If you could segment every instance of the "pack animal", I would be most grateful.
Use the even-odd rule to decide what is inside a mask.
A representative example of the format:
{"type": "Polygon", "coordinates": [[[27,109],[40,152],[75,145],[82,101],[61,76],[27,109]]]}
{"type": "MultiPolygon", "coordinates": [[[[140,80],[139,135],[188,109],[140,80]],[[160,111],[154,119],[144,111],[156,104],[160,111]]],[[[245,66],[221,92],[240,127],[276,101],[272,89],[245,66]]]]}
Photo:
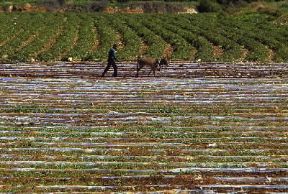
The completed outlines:
{"type": "Polygon", "coordinates": [[[160,71],[163,65],[168,66],[168,61],[166,59],[162,58],[160,61],[157,59],[149,57],[144,57],[146,58],[138,58],[137,61],[137,70],[136,77],[138,77],[139,73],[140,70],[145,66],[146,66],[150,67],[150,71],[148,75],[150,75],[152,71],[154,76],[155,76],[156,69],[158,71],[160,71]]]}

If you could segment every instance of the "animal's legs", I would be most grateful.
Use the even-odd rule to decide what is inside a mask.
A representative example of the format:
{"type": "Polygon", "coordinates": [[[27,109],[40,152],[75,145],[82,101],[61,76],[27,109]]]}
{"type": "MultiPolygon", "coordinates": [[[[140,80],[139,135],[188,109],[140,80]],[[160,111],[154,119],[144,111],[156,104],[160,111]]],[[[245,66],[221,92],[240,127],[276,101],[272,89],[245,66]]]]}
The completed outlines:
{"type": "Polygon", "coordinates": [[[143,67],[138,64],[137,65],[137,70],[136,77],[138,77],[139,73],[139,72],[141,69],[143,67]]]}

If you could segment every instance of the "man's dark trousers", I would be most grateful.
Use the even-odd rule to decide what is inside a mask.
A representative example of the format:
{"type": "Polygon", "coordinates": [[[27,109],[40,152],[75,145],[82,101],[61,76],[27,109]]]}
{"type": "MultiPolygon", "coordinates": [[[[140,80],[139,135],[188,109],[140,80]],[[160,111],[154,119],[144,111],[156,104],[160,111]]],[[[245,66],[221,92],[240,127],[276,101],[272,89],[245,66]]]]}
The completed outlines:
{"type": "Polygon", "coordinates": [[[114,60],[108,60],[108,63],[103,73],[102,72],[102,77],[104,77],[104,76],[110,68],[112,66],[114,70],[113,77],[117,77],[117,68],[116,64],[114,60]]]}

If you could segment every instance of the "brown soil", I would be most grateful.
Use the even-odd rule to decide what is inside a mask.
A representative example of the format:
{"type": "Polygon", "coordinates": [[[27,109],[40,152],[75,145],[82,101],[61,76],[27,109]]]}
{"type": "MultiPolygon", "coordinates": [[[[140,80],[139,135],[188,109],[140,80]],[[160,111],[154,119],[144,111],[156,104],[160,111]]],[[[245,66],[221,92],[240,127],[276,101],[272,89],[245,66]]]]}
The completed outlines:
{"type": "Polygon", "coordinates": [[[21,50],[23,48],[30,44],[32,41],[36,39],[39,33],[40,32],[35,32],[34,34],[29,37],[28,38],[27,40],[23,41],[19,47],[18,48],[17,47],[15,51],[17,52],[21,50]]]}
{"type": "Polygon", "coordinates": [[[167,45],[164,51],[163,52],[162,58],[163,57],[168,59],[172,59],[171,58],[173,51],[173,47],[171,45],[167,45]]]}
{"type": "Polygon", "coordinates": [[[95,37],[96,35],[96,41],[94,41],[92,47],[91,46],[91,51],[94,52],[99,48],[100,44],[99,39],[99,35],[97,35],[97,30],[96,26],[95,25],[92,31],[93,34],[96,34],[95,37]]]}
{"type": "Polygon", "coordinates": [[[223,55],[224,53],[223,49],[219,46],[214,45],[213,48],[213,55],[217,58],[223,55]]]}

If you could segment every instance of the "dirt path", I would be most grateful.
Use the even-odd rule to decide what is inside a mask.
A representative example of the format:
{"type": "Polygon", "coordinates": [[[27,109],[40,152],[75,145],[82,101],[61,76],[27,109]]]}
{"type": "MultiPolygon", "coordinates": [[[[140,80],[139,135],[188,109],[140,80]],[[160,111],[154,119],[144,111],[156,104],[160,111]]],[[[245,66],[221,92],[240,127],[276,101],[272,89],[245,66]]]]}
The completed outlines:
{"type": "MultiPolygon", "coordinates": [[[[244,63],[236,64],[210,63],[192,63],[188,62],[174,61],[167,67],[162,68],[161,72],[156,72],[156,77],[185,78],[262,78],[288,78],[288,68],[287,64],[262,64],[252,63],[242,64],[244,63]]],[[[32,77],[76,78],[88,78],[94,79],[99,78],[103,70],[103,63],[64,63],[60,62],[53,65],[51,64],[4,64],[0,65],[0,76],[9,76],[32,77]]],[[[122,62],[118,63],[119,79],[122,78],[134,77],[136,73],[135,68],[136,61],[134,62],[122,62]]],[[[140,73],[141,77],[147,77],[150,70],[149,68],[144,68],[140,73]]],[[[107,74],[108,78],[113,73],[112,68],[107,74]]]]}

